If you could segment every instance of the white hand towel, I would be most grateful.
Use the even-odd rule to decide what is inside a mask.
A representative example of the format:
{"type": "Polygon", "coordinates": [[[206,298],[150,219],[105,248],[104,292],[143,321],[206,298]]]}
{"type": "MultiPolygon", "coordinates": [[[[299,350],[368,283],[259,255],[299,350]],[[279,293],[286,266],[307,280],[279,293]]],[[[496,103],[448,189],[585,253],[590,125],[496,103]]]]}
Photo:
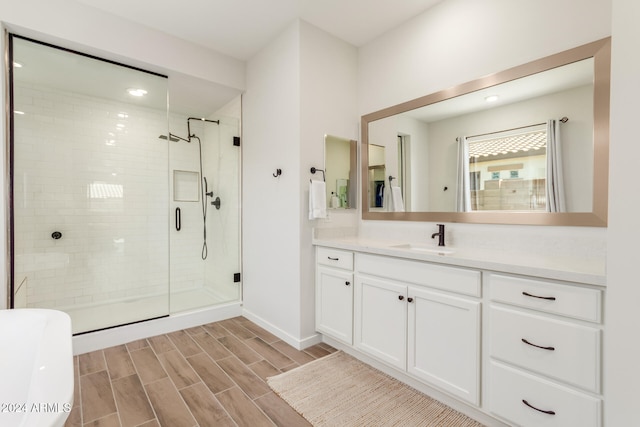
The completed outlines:
{"type": "Polygon", "coordinates": [[[397,186],[392,186],[391,188],[393,208],[393,211],[398,212],[404,212],[405,210],[403,201],[402,197],[401,188],[397,186]]]}
{"type": "Polygon", "coordinates": [[[326,187],[325,182],[323,181],[312,180],[310,183],[309,192],[309,219],[311,220],[321,218],[326,218],[327,214],[326,187]]]}

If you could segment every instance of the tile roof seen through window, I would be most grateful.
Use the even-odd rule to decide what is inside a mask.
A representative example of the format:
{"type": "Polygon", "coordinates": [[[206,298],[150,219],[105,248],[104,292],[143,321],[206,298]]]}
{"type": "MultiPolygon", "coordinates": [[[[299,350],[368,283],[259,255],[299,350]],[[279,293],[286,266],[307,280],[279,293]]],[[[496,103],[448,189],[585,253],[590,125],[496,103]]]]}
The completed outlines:
{"type": "Polygon", "coordinates": [[[524,152],[537,150],[546,147],[546,129],[541,131],[531,132],[522,134],[479,141],[469,143],[469,156],[475,158],[502,155],[510,153],[524,152]]]}

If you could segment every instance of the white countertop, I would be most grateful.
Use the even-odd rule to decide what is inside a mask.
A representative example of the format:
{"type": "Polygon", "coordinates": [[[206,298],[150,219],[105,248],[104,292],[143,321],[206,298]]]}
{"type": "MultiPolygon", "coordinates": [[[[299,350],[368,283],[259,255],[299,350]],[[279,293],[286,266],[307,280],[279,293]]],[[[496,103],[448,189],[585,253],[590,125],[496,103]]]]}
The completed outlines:
{"type": "MultiPolygon", "coordinates": [[[[559,280],[602,286],[606,286],[605,259],[584,259],[573,257],[563,257],[513,253],[506,251],[449,247],[444,248],[454,253],[447,254],[404,248],[398,248],[393,246],[415,242],[372,239],[352,236],[346,237],[331,237],[313,238],[314,245],[354,251],[457,266],[559,280]]],[[[432,249],[437,250],[435,243],[432,249]]]]}

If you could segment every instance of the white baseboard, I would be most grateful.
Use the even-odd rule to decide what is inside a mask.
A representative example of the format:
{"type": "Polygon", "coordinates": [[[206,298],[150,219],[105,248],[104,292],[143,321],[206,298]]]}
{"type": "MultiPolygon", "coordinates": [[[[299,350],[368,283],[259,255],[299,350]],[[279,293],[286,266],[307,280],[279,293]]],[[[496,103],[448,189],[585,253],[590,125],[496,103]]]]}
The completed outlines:
{"type": "Polygon", "coordinates": [[[156,319],[79,335],[73,337],[73,354],[76,355],[127,343],[136,340],[181,330],[242,315],[242,307],[240,301],[228,304],[220,305],[178,314],[156,319]]]}
{"type": "Polygon", "coordinates": [[[311,346],[322,342],[322,335],[317,333],[305,338],[298,338],[293,336],[269,322],[245,309],[244,309],[241,315],[249,320],[273,334],[285,342],[298,350],[302,350],[311,346]]]}

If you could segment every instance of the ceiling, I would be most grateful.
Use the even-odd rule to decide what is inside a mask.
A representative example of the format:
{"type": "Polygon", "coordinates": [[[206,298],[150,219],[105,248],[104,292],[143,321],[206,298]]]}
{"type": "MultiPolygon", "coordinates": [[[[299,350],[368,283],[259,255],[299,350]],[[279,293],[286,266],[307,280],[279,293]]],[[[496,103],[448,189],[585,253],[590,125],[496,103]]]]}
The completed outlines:
{"type": "Polygon", "coordinates": [[[125,18],[132,21],[208,48],[241,60],[248,60],[291,23],[299,18],[357,47],[363,45],[443,0],[226,0],[75,0],[81,3],[125,18]]]}
{"type": "MultiPolygon", "coordinates": [[[[124,18],[134,23],[159,31],[242,61],[247,61],[296,20],[301,19],[357,47],[361,46],[444,0],[196,0],[73,0],[83,5],[124,18]]],[[[241,94],[240,90],[167,70],[169,77],[168,86],[171,111],[189,116],[208,117],[241,94]]],[[[89,78],[74,73],[66,78],[64,73],[58,75],[54,84],[54,76],[48,76],[44,66],[39,68],[39,74],[34,74],[29,77],[33,82],[72,89],[78,86],[78,81],[89,78]]],[[[112,76],[110,71],[105,69],[105,73],[91,82],[100,81],[104,89],[94,95],[101,96],[108,92],[119,93],[117,86],[124,84],[112,76]],[[110,86],[112,80],[116,86],[110,86]]],[[[85,75],[95,75],[101,71],[97,67],[85,75]]]]}

